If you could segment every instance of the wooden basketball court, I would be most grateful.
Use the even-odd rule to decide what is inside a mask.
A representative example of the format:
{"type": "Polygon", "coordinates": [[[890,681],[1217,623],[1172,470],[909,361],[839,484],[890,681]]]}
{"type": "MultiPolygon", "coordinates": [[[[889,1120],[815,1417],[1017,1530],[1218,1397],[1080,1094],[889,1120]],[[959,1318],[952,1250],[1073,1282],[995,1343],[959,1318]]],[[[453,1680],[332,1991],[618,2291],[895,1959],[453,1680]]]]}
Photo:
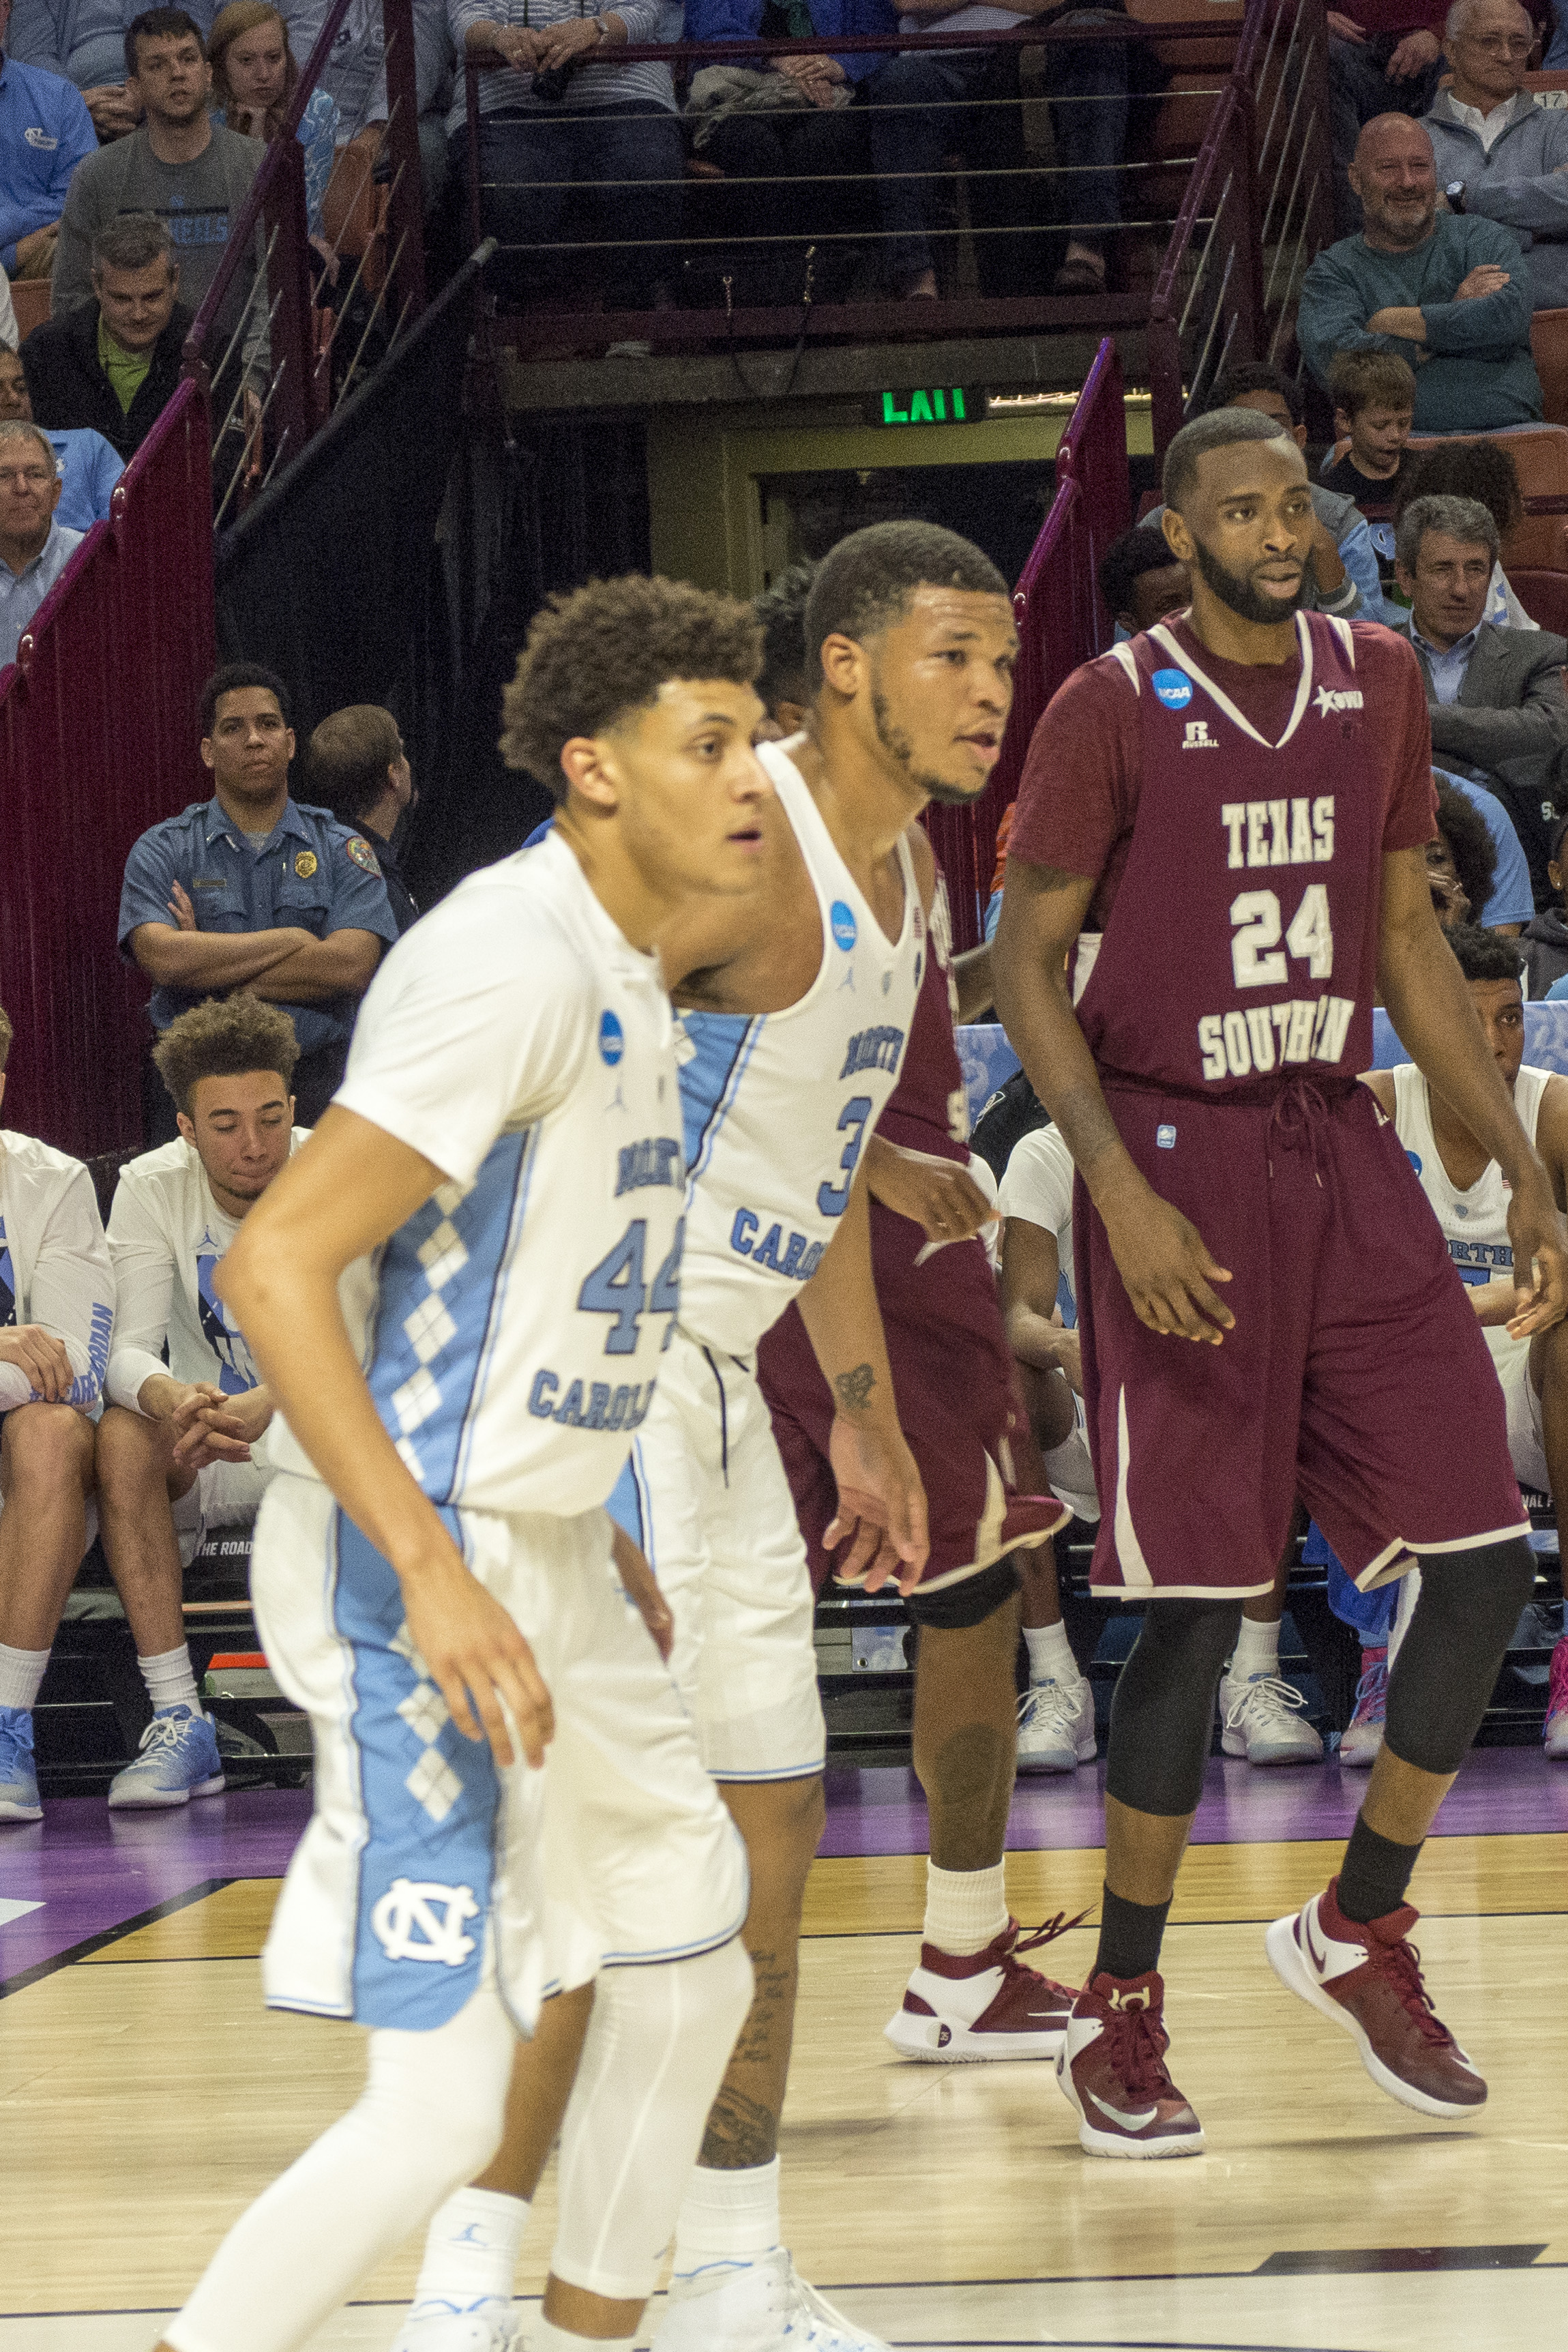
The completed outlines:
{"type": "MultiPolygon", "coordinates": [[[[894,2345],[953,2347],[1065,2346],[1422,2352],[1563,2352],[1568,2331],[1568,1770],[1515,1748],[1477,1756],[1417,1873],[1418,1940],[1440,2010],[1490,2080],[1490,2102],[1470,2127],[1437,2126],[1383,2098],[1362,2073],[1352,2045],[1281,1991],[1263,1958],[1260,1927],[1322,1885],[1364,1784],[1333,1764],[1281,1774],[1214,1763],[1166,1951],[1174,2070],[1207,2127],[1206,2157],[1155,2166],[1087,2159],[1048,2066],[929,2067],[902,2062],[881,2036],[918,1948],[924,1818],[915,1783],[900,1769],[831,1775],[830,1828],[810,1891],[800,2025],[782,2154],[787,2231],[803,2273],[894,2345]]],[[[0,2352],[146,2352],[233,2217],[356,2095],[362,2064],[356,2029],[262,2010],[257,1957],[305,1798],[269,1790],[212,1801],[175,1818],[110,1817],[95,1799],[48,1805],[45,1823],[0,1832],[0,2352]]],[[[1019,1790],[1008,1870],[1013,1910],[1029,1924],[1098,1897],[1097,1772],[1019,1790]]],[[[316,2340],[335,2352],[389,2345],[416,2274],[412,2241],[316,2340]]],[[[551,2241],[554,2191],[548,2179],[530,2223],[519,2291],[539,2292],[551,2241]]],[[[1072,1980],[1093,1954],[1088,1925],[1042,1955],[1052,1974],[1072,1980]]]]}

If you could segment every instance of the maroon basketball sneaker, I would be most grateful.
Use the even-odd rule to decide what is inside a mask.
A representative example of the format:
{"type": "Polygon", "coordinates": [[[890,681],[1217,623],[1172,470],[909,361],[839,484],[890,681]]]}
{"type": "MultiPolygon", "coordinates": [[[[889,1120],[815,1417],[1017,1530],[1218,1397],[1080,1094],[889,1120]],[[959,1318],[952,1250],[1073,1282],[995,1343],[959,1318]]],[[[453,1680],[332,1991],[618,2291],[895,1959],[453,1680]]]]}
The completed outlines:
{"type": "Polygon", "coordinates": [[[1068,1922],[1061,1915],[1026,1937],[1016,1919],[981,1952],[960,1957],[925,1942],[900,2007],[883,2031],[904,2057],[947,2063],[1055,2058],[1077,1993],[1024,1963],[1019,1956],[1035,1950],[1078,1924],[1086,1914],[1068,1922]]]}
{"type": "Polygon", "coordinates": [[[1298,1914],[1276,1921],[1266,1932],[1266,1948],[1270,1964],[1286,1987],[1355,2038],[1364,2068],[1382,2090],[1421,2114],[1448,2118],[1469,2116],[1487,2101],[1487,2084],[1434,2011],[1424,1986],[1417,1950],[1407,1939],[1419,1914],[1408,1905],[1364,1925],[1345,1920],[1337,1906],[1337,1878],[1298,1914]]]}
{"type": "Polygon", "coordinates": [[[1149,2159],[1186,2157],[1204,2152],[1205,2141],[1198,2117],[1171,2079],[1164,2060],[1170,2041],[1163,2026],[1163,1979],[1154,1971],[1122,1981],[1102,1973],[1080,1994],[1071,2014],[1057,2066],[1058,2083],[1081,2116],[1079,2139],[1085,2151],[1098,2156],[1149,2159]]]}

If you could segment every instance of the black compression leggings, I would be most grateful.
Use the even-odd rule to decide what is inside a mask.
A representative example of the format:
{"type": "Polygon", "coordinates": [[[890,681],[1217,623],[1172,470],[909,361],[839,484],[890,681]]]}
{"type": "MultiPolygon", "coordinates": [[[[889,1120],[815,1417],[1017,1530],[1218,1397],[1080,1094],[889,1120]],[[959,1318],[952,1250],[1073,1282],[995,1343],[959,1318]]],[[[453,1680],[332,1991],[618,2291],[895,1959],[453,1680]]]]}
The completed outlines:
{"type": "Polygon", "coordinates": [[[1134,1810],[1157,1816],[1179,1817],[1196,1811],[1211,1739],[1217,1688],[1224,1664],[1234,1650],[1241,1619],[1241,1602],[1172,1599],[1146,1603],[1140,1635],[1118,1678],[1112,1711],[1106,1775],[1106,1793],[1134,1810]]]}
{"type": "Polygon", "coordinates": [[[1389,1677],[1385,1744],[1396,1758],[1428,1773],[1446,1776],[1458,1770],[1479,1728],[1517,1621],[1534,1587],[1534,1560],[1527,1542],[1520,1538],[1457,1553],[1424,1557],[1420,1562],[1422,1589],[1389,1677]]]}

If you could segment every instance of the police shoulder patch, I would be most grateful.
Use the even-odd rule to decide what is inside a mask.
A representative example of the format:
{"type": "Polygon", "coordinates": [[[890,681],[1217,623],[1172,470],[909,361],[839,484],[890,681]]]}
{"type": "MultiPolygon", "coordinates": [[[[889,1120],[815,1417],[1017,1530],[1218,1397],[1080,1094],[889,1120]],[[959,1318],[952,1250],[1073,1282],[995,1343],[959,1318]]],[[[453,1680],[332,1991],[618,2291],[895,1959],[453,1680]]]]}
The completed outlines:
{"type": "Polygon", "coordinates": [[[346,853],[351,861],[362,870],[371,875],[380,877],[381,869],[373,852],[365,839],[358,834],[351,834],[347,839],[345,845],[346,853]]]}

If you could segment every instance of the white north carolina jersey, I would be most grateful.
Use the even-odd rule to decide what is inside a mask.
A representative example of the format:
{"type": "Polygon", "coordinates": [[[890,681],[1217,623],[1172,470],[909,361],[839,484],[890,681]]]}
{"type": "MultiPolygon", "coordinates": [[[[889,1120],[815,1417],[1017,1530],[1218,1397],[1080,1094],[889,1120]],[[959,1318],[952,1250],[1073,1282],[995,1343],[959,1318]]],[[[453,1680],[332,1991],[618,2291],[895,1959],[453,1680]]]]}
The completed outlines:
{"type": "MultiPolygon", "coordinates": [[[[36,1324],[63,1342],[74,1374],[68,1402],[85,1411],[99,1403],[110,1355],[115,1303],[114,1281],[90,1175],[83,1163],[25,1134],[0,1129],[0,1328],[36,1324]]],[[[22,1367],[0,1361],[0,1412],[27,1403],[35,1393],[22,1367]]]]}
{"type": "MultiPolygon", "coordinates": [[[[359,1016],[339,1103],[424,1155],[449,1180],[378,1252],[345,1271],[340,1294],[377,1409],[409,1468],[433,1502],[498,1513],[578,1514],[605,1502],[645,1412],[677,1303],[685,1176],[671,1010],[656,959],[634,950],[595,898],[570,847],[556,835],[470,877],[398,942],[382,961],[359,1016]]],[[[309,1470],[296,1440],[285,1433],[271,1447],[279,1467],[309,1470]]]]}
{"type": "MultiPolygon", "coordinates": [[[[1457,1270],[1467,1286],[1478,1286],[1512,1275],[1513,1255],[1506,1223],[1511,1192],[1496,1160],[1490,1160],[1477,1182],[1467,1192],[1456,1189],[1447,1174],[1433,1133],[1427,1080],[1416,1066],[1408,1063],[1394,1068],[1396,1131],[1433,1209],[1457,1270]]],[[[1514,1085],[1514,1105],[1527,1137],[1533,1145],[1540,1108],[1552,1072],[1522,1066],[1514,1085]]],[[[1529,1340],[1511,1338],[1504,1326],[1488,1327],[1484,1334],[1500,1378],[1529,1350],[1529,1340]]]]}
{"type": "Polygon", "coordinates": [[[1058,1299],[1066,1323],[1076,1324],[1076,1290],[1073,1249],[1072,1212],[1074,1162],[1059,1128],[1053,1122],[1026,1134],[1018,1141],[1009,1158],[998,1189],[998,1206],[1003,1219],[1018,1217],[1052,1234],[1057,1244],[1059,1265],[1058,1299]]]}
{"type": "Polygon", "coordinates": [[[899,841],[905,912],[897,941],[889,941],[848,870],[797,768],[778,744],[758,747],[811,877],[821,912],[825,945],[818,976],[804,996],[785,1011],[751,1016],[687,1010],[681,1014],[680,1088],[690,1187],[680,1321],[691,1337],[738,1357],[748,1356],[816,1269],[848,1202],[861,1152],[894,1090],[924,970],[926,928],[911,851],[899,841]]]}
{"type": "MultiPolygon", "coordinates": [[[[110,1402],[133,1411],[145,1380],[165,1371],[178,1382],[214,1384],[231,1396],[258,1386],[260,1376],[246,1341],[215,1293],[213,1277],[241,1226],[217,1204],[194,1145],[181,1138],[129,1161],[120,1172],[107,1230],[119,1300],[105,1388],[110,1402]]],[[[290,1151],[299,1149],[309,1130],[295,1129],[290,1151]]]]}

